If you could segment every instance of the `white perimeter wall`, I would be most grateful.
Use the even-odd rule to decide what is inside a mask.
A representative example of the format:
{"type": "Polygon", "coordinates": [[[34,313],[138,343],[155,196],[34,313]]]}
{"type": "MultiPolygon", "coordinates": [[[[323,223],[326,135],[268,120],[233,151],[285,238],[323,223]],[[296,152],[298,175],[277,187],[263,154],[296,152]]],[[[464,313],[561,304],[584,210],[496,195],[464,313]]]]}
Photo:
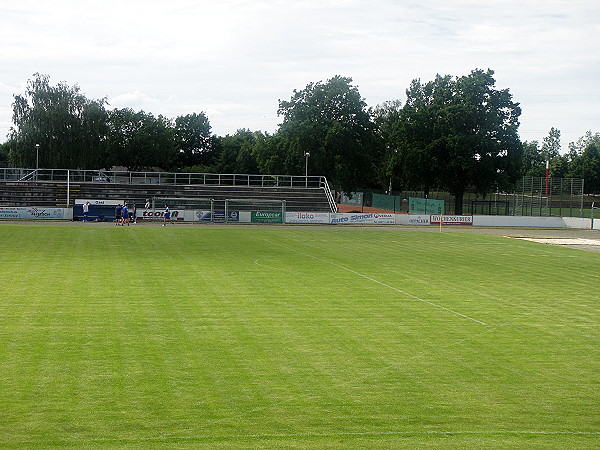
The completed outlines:
{"type": "MultiPolygon", "coordinates": [[[[388,224],[425,226],[430,225],[430,215],[400,214],[379,214],[335,213],[329,214],[329,219],[325,218],[326,213],[286,213],[286,223],[296,223],[315,224],[332,223],[338,225],[364,224],[381,225],[388,224]]],[[[506,227],[529,227],[552,228],[572,228],[591,229],[591,219],[566,217],[509,216],[486,216],[476,215],[472,216],[473,226],[506,227]]],[[[600,219],[595,219],[594,224],[594,229],[600,229],[600,219]]],[[[469,225],[443,225],[447,226],[471,226],[469,225]]]]}
{"type": "Polygon", "coordinates": [[[521,216],[473,216],[473,225],[478,226],[522,227],[533,227],[556,228],[591,228],[591,220],[583,218],[561,217],[543,217],[521,216]]]}
{"type": "MultiPolygon", "coordinates": [[[[400,214],[372,214],[338,213],[286,212],[286,223],[293,224],[379,225],[405,225],[430,226],[430,219],[430,215],[400,214]]],[[[488,216],[472,215],[473,226],[492,227],[527,227],[592,229],[592,220],[585,218],[561,217],[515,216],[488,216]]],[[[13,207],[0,207],[0,219],[14,219],[19,220],[28,219],[44,219],[73,220],[73,208],[13,207]]],[[[239,212],[239,223],[251,223],[251,212],[239,212]]],[[[182,211],[185,221],[196,221],[195,211],[182,211]]],[[[595,218],[593,224],[593,229],[600,230],[600,218],[595,218]]],[[[456,226],[471,226],[469,225],[455,225],[456,226]]],[[[443,225],[447,227],[453,225],[443,225]]]]}

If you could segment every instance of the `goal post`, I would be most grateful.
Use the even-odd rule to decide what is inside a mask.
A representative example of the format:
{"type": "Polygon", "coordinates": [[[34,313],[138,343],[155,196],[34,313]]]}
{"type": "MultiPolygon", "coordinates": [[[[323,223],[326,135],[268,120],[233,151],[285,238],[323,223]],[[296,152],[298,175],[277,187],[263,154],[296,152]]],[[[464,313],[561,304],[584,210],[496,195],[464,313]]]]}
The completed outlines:
{"type": "Polygon", "coordinates": [[[225,202],[225,216],[226,220],[232,213],[237,211],[241,216],[244,212],[248,216],[249,222],[256,223],[285,223],[286,207],[286,200],[262,199],[227,199],[225,202]]]}
{"type": "Polygon", "coordinates": [[[179,213],[188,210],[201,211],[206,212],[209,218],[214,217],[214,199],[196,198],[164,197],[152,197],[152,220],[162,220],[166,205],[170,209],[175,220],[184,220],[183,214],[179,217],[179,213]]]}
{"type": "Polygon", "coordinates": [[[220,200],[200,198],[153,197],[151,209],[144,211],[144,219],[163,221],[165,206],[169,206],[173,220],[180,221],[186,220],[197,222],[227,222],[266,223],[285,223],[286,207],[286,200],[272,199],[240,198],[220,200]]]}

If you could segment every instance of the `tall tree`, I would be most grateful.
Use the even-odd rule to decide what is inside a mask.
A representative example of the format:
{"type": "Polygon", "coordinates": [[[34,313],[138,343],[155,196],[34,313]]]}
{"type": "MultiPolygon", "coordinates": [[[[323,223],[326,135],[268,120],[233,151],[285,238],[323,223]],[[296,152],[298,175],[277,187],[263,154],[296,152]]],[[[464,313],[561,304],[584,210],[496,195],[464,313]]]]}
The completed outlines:
{"type": "Polygon", "coordinates": [[[566,174],[571,157],[567,155],[562,156],[560,153],[561,147],[561,131],[553,127],[549,131],[548,135],[543,139],[541,147],[537,141],[523,142],[522,172],[524,176],[539,177],[545,176],[546,163],[549,163],[549,172],[551,176],[558,177],[562,177],[566,174]]]}
{"type": "Polygon", "coordinates": [[[435,79],[424,84],[418,79],[412,81],[406,92],[407,100],[392,131],[390,137],[397,150],[396,160],[400,178],[403,185],[413,187],[422,187],[428,196],[431,187],[440,184],[439,178],[441,141],[444,136],[445,131],[438,122],[441,118],[441,111],[448,105],[452,95],[452,77],[437,75],[435,79]]]}
{"type": "Polygon", "coordinates": [[[596,194],[600,193],[600,134],[597,133],[592,135],[590,131],[589,133],[577,142],[584,148],[577,149],[577,143],[570,146],[574,153],[569,152],[573,158],[569,165],[567,177],[580,178],[584,178],[584,189],[586,193],[590,193],[596,194]]]}
{"type": "Polygon", "coordinates": [[[521,111],[518,103],[514,103],[508,90],[495,90],[494,71],[473,70],[470,75],[460,77],[456,80],[455,93],[450,107],[447,111],[449,128],[444,143],[447,151],[443,155],[444,169],[441,173],[442,184],[454,194],[456,205],[456,214],[462,214],[462,202],[464,193],[469,186],[473,186],[478,192],[486,193],[495,187],[506,188],[518,175],[522,152],[522,147],[518,134],[519,118],[521,111]]]}
{"type": "Polygon", "coordinates": [[[9,165],[9,154],[10,148],[8,142],[4,142],[6,143],[0,144],[0,167],[8,167],[9,165]]]}
{"type": "Polygon", "coordinates": [[[576,141],[568,144],[569,149],[568,154],[573,157],[582,154],[588,146],[590,144],[597,141],[600,137],[600,133],[593,133],[590,129],[576,141]]]}
{"type": "Polygon", "coordinates": [[[155,117],[151,114],[142,111],[136,112],[128,108],[116,109],[110,112],[108,147],[109,155],[107,161],[111,164],[123,166],[131,170],[140,170],[150,168],[173,169],[176,156],[175,149],[174,129],[170,121],[162,116],[155,117]]]}
{"type": "Polygon", "coordinates": [[[195,113],[177,117],[175,120],[175,135],[178,158],[178,165],[181,167],[188,167],[200,165],[207,166],[212,163],[213,142],[213,138],[211,134],[211,127],[207,116],[202,112],[198,114],[195,113]]]}
{"type": "Polygon", "coordinates": [[[342,191],[351,192],[362,187],[371,187],[377,173],[377,166],[382,160],[383,145],[376,135],[376,130],[365,101],[361,97],[357,87],[352,85],[352,78],[336,76],[324,82],[310,83],[302,91],[295,91],[289,102],[280,100],[278,112],[284,119],[277,133],[285,143],[285,152],[282,159],[285,172],[289,174],[303,174],[305,169],[305,153],[309,152],[309,173],[327,176],[333,186],[342,191]]]}
{"type": "Polygon", "coordinates": [[[402,109],[402,104],[400,100],[393,100],[377,105],[373,113],[374,121],[376,125],[378,133],[385,147],[385,152],[383,156],[383,165],[381,163],[379,176],[383,185],[387,184],[387,191],[390,195],[395,186],[397,190],[401,185],[401,180],[399,173],[398,149],[393,143],[393,137],[395,124],[399,121],[402,109]]]}
{"type": "Polygon", "coordinates": [[[544,177],[545,165],[546,160],[538,143],[538,141],[527,141],[523,143],[522,172],[523,176],[534,177],[544,177]]]}
{"type": "Polygon", "coordinates": [[[89,169],[98,167],[104,156],[106,147],[107,125],[106,99],[90,100],[81,94],[78,85],[71,87],[62,82],[55,86],[50,85],[49,76],[36,73],[33,79],[28,81],[25,95],[15,95],[13,106],[13,119],[14,127],[10,129],[9,138],[11,149],[11,161],[15,166],[35,167],[38,154],[40,168],[78,168],[89,169]],[[39,144],[39,151],[36,151],[36,144],[39,144]]]}
{"type": "Polygon", "coordinates": [[[549,161],[554,158],[560,155],[561,145],[561,132],[557,128],[551,127],[547,136],[543,139],[541,151],[545,161],[549,161]]]}
{"type": "Polygon", "coordinates": [[[256,161],[260,173],[265,174],[282,174],[286,173],[286,156],[287,148],[285,140],[280,134],[268,135],[268,134],[257,140],[257,141],[253,148],[252,153],[256,161]]]}
{"type": "Polygon", "coordinates": [[[522,146],[518,136],[519,117],[521,112],[519,104],[512,101],[512,96],[507,89],[501,90],[496,89],[492,70],[485,71],[477,69],[468,75],[455,78],[438,75],[435,80],[424,85],[418,80],[414,80],[407,92],[407,100],[398,124],[396,139],[407,180],[413,185],[418,182],[427,187],[436,185],[449,191],[455,196],[455,214],[462,214],[462,205],[465,192],[469,187],[485,194],[494,187],[505,187],[519,176],[522,156],[522,146]]]}
{"type": "Polygon", "coordinates": [[[255,132],[245,129],[240,129],[233,135],[228,135],[219,138],[219,153],[215,165],[217,171],[223,173],[235,173],[254,174],[258,173],[258,166],[255,158],[253,154],[253,150],[258,140],[263,139],[262,132],[255,132]]]}

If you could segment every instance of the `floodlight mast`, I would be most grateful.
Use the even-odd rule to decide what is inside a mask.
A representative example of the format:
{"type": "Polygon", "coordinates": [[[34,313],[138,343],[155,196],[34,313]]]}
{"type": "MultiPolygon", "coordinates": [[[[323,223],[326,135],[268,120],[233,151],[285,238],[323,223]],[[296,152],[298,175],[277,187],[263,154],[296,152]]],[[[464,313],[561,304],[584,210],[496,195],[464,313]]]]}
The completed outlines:
{"type": "Polygon", "coordinates": [[[549,188],[548,184],[549,180],[549,160],[546,161],[545,178],[545,184],[546,196],[548,196],[549,192],[549,188]]]}
{"type": "Polygon", "coordinates": [[[39,163],[39,150],[40,144],[38,143],[35,144],[36,152],[36,181],[38,177],[39,163]]]}
{"type": "Polygon", "coordinates": [[[305,152],[304,154],[305,158],[305,179],[306,187],[308,187],[308,159],[310,155],[310,152],[306,151],[305,152]]]}

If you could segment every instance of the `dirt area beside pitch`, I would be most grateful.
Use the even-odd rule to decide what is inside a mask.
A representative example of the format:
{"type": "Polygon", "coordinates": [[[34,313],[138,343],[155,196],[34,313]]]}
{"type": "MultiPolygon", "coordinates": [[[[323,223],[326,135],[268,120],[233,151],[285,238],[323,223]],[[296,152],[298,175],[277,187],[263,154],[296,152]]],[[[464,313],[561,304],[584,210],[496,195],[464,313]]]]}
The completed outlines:
{"type": "Polygon", "coordinates": [[[556,245],[596,252],[600,252],[600,230],[565,228],[524,228],[502,227],[445,227],[442,231],[455,231],[495,235],[524,240],[551,245],[556,245]]]}

